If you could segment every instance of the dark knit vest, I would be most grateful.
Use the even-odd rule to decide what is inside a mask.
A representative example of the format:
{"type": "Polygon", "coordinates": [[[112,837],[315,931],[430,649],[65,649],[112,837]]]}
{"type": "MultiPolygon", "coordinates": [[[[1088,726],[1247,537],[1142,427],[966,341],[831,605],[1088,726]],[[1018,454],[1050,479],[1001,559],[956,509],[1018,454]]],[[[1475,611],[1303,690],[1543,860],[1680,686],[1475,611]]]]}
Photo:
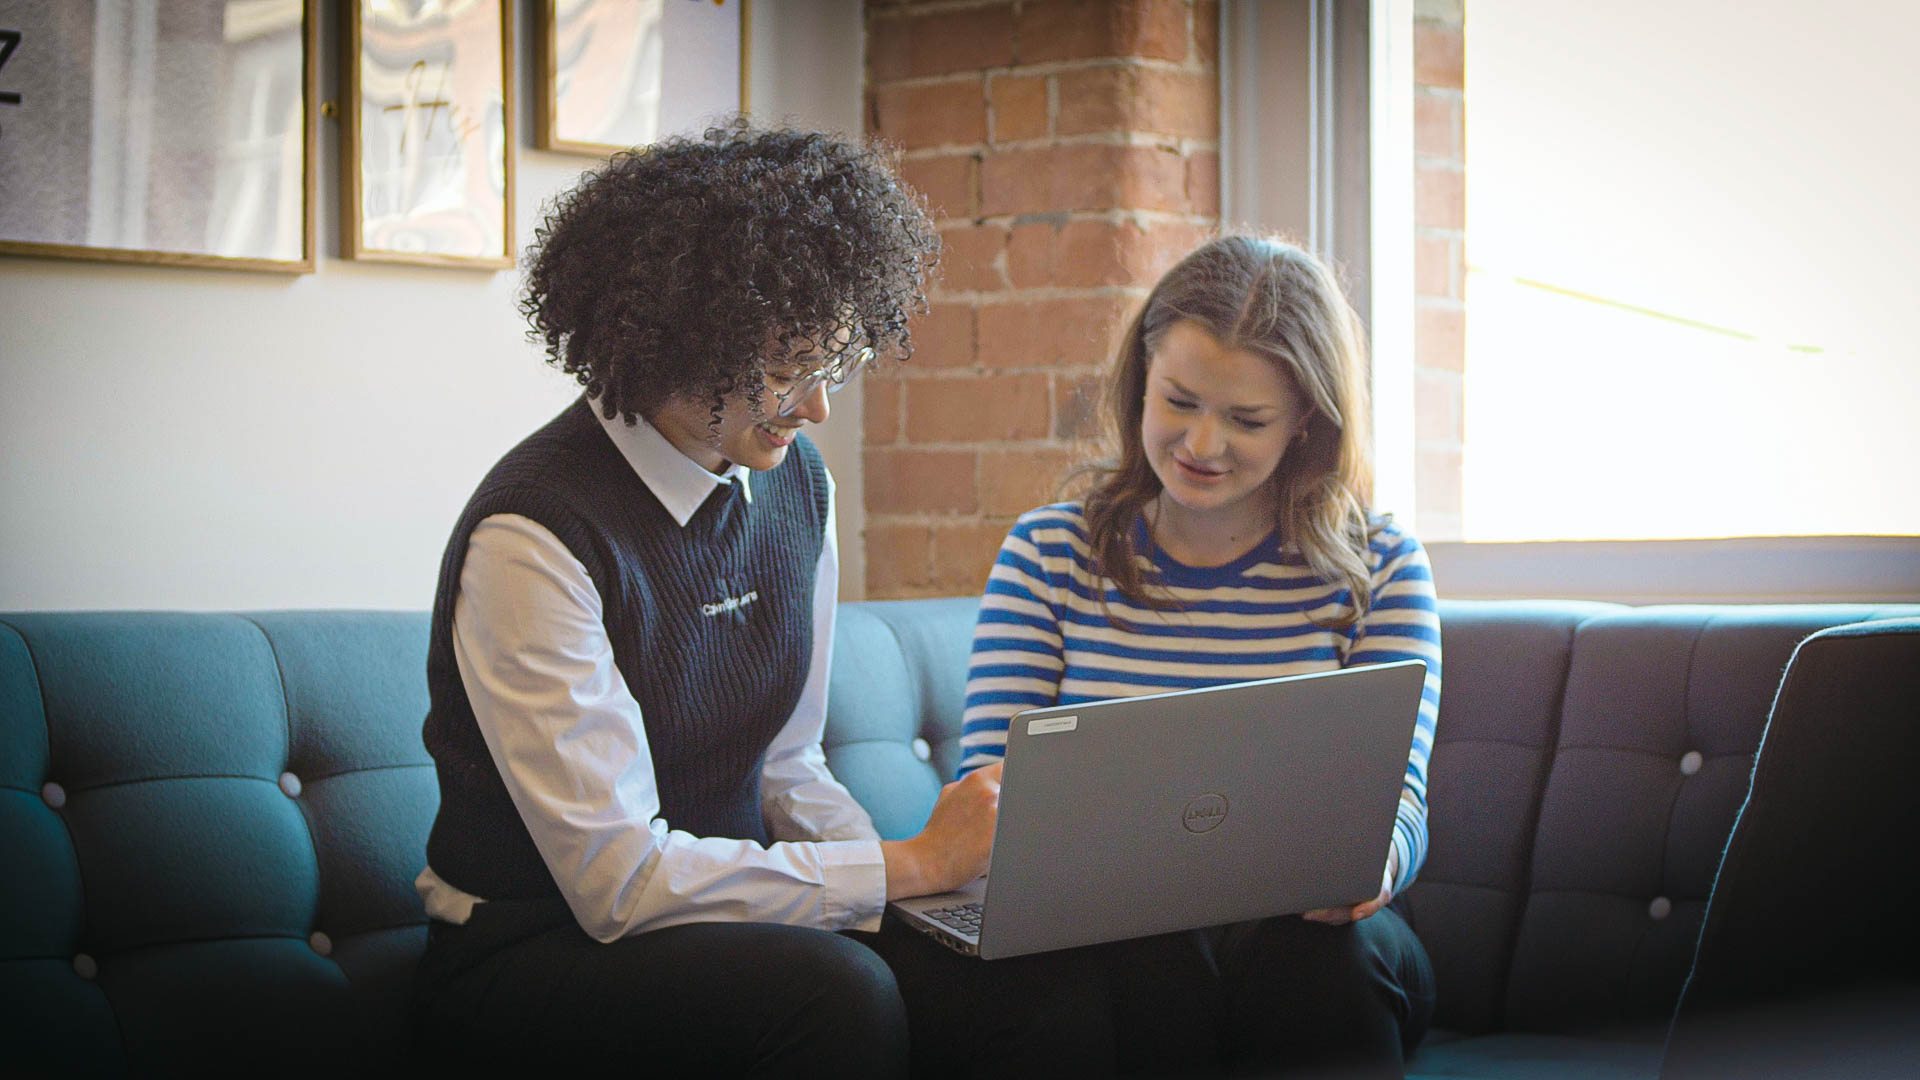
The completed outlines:
{"type": "Polygon", "coordinates": [[[423,739],[435,761],[442,800],[428,840],[428,860],[439,878],[482,899],[536,899],[560,894],[511,800],[479,731],[453,656],[452,615],[471,530],[490,514],[519,514],[545,527],[583,564],[602,600],[603,620],[617,666],[640,706],[660,795],[662,817],[672,828],[700,835],[768,842],[760,801],[760,771],[768,745],[790,716],[803,685],[812,649],[812,598],[829,502],[824,467],[809,439],[797,438],[781,466],[753,476],[750,506],[734,484],[721,485],[682,528],[623,458],[583,398],[504,456],[477,487],[453,531],[444,555],[433,614],[428,663],[430,703],[423,739]]]}

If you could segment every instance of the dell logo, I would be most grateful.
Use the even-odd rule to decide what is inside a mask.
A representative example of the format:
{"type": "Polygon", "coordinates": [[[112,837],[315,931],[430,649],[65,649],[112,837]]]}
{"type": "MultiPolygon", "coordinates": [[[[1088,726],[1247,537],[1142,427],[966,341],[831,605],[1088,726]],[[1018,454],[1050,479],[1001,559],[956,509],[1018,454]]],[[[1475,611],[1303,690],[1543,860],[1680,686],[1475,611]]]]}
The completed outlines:
{"type": "Polygon", "coordinates": [[[1228,811],[1228,801],[1221,794],[1209,793],[1195,797],[1187,803],[1182,814],[1182,824],[1189,831],[1195,833],[1205,833],[1219,826],[1226,818],[1228,811]]]}

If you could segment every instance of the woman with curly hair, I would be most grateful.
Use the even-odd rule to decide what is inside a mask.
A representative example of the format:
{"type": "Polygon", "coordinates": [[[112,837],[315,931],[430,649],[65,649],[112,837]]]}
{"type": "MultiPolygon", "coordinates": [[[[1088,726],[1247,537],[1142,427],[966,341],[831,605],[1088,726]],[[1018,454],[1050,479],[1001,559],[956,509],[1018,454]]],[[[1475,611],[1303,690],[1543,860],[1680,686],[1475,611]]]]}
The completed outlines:
{"type": "Polygon", "coordinates": [[[1382,836],[1380,892],[1363,903],[1191,934],[1183,966],[1177,940],[1159,942],[1163,970],[1143,975],[1138,942],[1095,948],[1115,994],[1145,983],[1167,987],[1169,971],[1185,971],[1188,995],[1221,1019],[1219,1052],[1235,1070],[1320,1076],[1399,1076],[1404,1055],[1423,1035],[1433,1004],[1432,974],[1423,946],[1390,903],[1418,874],[1427,847],[1426,776],[1441,686],[1439,625],[1427,556],[1418,541],[1372,508],[1364,345],[1357,319],[1327,266],[1297,246],[1259,235],[1226,235],[1199,247],[1159,280],[1126,333],[1107,383],[1104,413],[1113,454],[1090,468],[1091,488],[1085,498],[1037,508],[1016,520],[990,573],[975,632],[962,735],[962,775],[1001,761],[1010,717],[1025,709],[1409,659],[1426,663],[1426,680],[1392,836],[1382,836]]]}
{"type": "Polygon", "coordinates": [[[821,746],[837,577],[831,478],[801,427],[828,419],[828,394],[880,360],[901,357],[940,243],[920,204],[877,151],[828,136],[734,125],[617,156],[556,201],[538,234],[522,307],[553,363],[580,381],[583,397],[500,459],[471,496],[446,548],[432,617],[426,737],[442,795],[417,884],[432,921],[415,991],[415,1023],[433,1062],[613,1062],[661,1073],[886,1075],[906,1067],[909,972],[918,953],[877,933],[887,899],[954,888],[983,872],[991,842],[998,777],[986,772],[944,790],[922,834],[882,843],[867,815],[827,770],[821,746]]]}

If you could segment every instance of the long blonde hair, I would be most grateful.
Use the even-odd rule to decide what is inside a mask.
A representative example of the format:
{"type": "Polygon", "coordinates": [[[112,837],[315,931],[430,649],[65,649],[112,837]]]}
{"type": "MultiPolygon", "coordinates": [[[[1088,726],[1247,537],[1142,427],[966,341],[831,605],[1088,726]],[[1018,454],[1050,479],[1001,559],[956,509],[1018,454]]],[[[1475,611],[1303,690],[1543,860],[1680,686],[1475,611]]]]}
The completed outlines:
{"type": "Polygon", "coordinates": [[[1312,407],[1302,441],[1291,447],[1270,481],[1276,490],[1281,535],[1323,580],[1347,586],[1354,604],[1330,622],[1343,629],[1364,616],[1371,602],[1368,540],[1386,521],[1371,516],[1372,472],[1364,332],[1331,271],[1311,253],[1275,237],[1239,234],[1221,236],[1199,247],[1161,278],[1128,328],[1105,387],[1103,413],[1111,456],[1090,466],[1091,489],[1086,499],[1086,518],[1095,571],[1111,579],[1124,598],[1142,607],[1172,607],[1168,598],[1154,596],[1135,557],[1131,528],[1162,489],[1141,439],[1150,356],[1176,321],[1191,321],[1229,349],[1264,355],[1289,375],[1312,407]]]}

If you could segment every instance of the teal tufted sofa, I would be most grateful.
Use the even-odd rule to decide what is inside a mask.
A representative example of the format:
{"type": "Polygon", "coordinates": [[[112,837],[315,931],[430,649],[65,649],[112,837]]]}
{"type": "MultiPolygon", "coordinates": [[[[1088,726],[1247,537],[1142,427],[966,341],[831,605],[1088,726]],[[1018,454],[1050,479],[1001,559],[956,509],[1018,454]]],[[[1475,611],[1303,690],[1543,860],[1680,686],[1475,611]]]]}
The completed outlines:
{"type": "MultiPolygon", "coordinates": [[[[321,1070],[391,1066],[404,1051],[405,1002],[412,965],[424,943],[424,916],[412,887],[438,796],[421,740],[427,622],[423,614],[285,611],[277,614],[77,613],[0,615],[0,1071],[50,1074],[321,1070]]],[[[1658,1071],[1666,1020],[1685,980],[1722,847],[1740,809],[1774,692],[1797,642],[1826,627],[1920,613],[1920,609],[1847,606],[1652,608],[1542,601],[1442,604],[1446,683],[1431,773],[1432,853],[1404,908],[1432,952],[1440,990],[1436,1028],[1411,1068],[1424,1077],[1650,1077],[1658,1071]]],[[[829,760],[888,837],[916,831],[955,762],[972,599],[858,603],[843,607],[830,688],[829,760]]]]}

